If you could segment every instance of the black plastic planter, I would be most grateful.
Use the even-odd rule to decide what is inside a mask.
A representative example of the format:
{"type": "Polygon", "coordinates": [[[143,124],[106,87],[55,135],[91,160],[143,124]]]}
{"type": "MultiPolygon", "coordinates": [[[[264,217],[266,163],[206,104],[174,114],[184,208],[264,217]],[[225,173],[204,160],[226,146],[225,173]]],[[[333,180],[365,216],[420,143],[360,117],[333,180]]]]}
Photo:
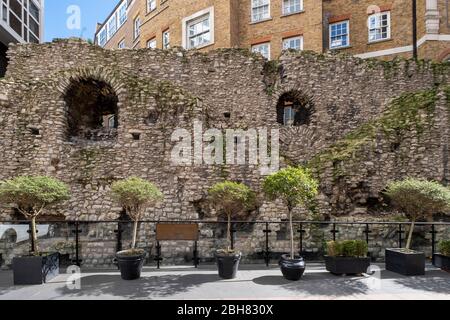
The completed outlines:
{"type": "Polygon", "coordinates": [[[434,266],[446,271],[450,271],[450,256],[446,256],[441,254],[434,254],[434,266]]]}
{"type": "Polygon", "coordinates": [[[122,279],[125,280],[135,280],[140,278],[142,269],[145,260],[146,252],[140,253],[132,254],[128,251],[122,251],[117,253],[116,254],[116,258],[118,266],[120,270],[122,279]]]}
{"type": "Polygon", "coordinates": [[[13,257],[13,269],[14,285],[39,285],[45,283],[50,280],[59,275],[59,253],[53,253],[49,254],[43,254],[39,256],[33,256],[13,257]]]}
{"type": "Polygon", "coordinates": [[[242,255],[241,253],[229,254],[218,252],[216,252],[216,259],[218,268],[219,276],[224,279],[232,279],[236,278],[237,273],[242,255]]]}
{"type": "Polygon", "coordinates": [[[303,275],[305,271],[305,262],[303,258],[301,257],[294,257],[296,258],[291,260],[290,255],[286,254],[281,256],[279,263],[282,273],[285,279],[292,281],[296,281],[300,280],[303,275]]]}
{"type": "Polygon", "coordinates": [[[407,276],[425,275],[425,254],[421,252],[413,251],[412,250],[408,251],[404,249],[385,249],[386,270],[387,270],[407,276]]]}
{"type": "Polygon", "coordinates": [[[370,265],[370,257],[341,257],[325,256],[326,270],[332,273],[332,274],[341,275],[345,274],[349,275],[360,274],[366,273],[370,265]]]}

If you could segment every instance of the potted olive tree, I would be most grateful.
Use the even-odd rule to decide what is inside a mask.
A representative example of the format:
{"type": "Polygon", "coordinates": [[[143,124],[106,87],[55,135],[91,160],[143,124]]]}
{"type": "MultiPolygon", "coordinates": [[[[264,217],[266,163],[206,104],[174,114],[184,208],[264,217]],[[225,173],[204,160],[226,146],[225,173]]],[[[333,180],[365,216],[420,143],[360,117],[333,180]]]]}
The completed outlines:
{"type": "Polygon", "coordinates": [[[141,218],[147,207],[155,204],[163,199],[162,193],[155,185],[148,181],[136,177],[132,177],[125,180],[117,181],[111,187],[113,196],[134,222],[131,248],[127,250],[121,251],[116,253],[116,257],[121,273],[122,280],[134,280],[140,277],[146,254],[145,250],[136,248],[138,225],[141,218]]]}
{"type": "Polygon", "coordinates": [[[282,255],[280,262],[281,271],[286,279],[296,281],[300,279],[305,270],[305,263],[303,257],[295,254],[294,243],[293,216],[293,209],[298,206],[306,206],[315,198],[318,193],[318,182],[312,176],[308,169],[301,167],[288,167],[267,177],[263,184],[264,191],[269,198],[273,200],[279,199],[283,201],[287,208],[289,216],[290,238],[290,254],[282,255]]]}
{"type": "Polygon", "coordinates": [[[25,216],[30,221],[31,237],[31,246],[30,255],[13,258],[13,267],[14,281],[15,285],[42,284],[59,274],[59,253],[44,253],[39,251],[36,227],[36,221],[40,214],[48,207],[69,199],[69,189],[64,183],[54,178],[45,176],[21,176],[0,182],[0,201],[10,204],[14,204],[17,210],[25,216]]]}
{"type": "Polygon", "coordinates": [[[450,190],[436,182],[429,181],[411,178],[390,183],[387,187],[385,194],[390,199],[393,206],[403,213],[410,219],[411,223],[405,248],[391,249],[386,249],[386,269],[398,273],[409,276],[425,274],[425,253],[411,250],[412,238],[415,224],[417,220],[447,210],[450,206],[450,190]]]}
{"type": "Polygon", "coordinates": [[[340,275],[345,274],[350,275],[366,273],[368,268],[370,265],[370,259],[367,255],[368,251],[368,246],[365,241],[357,240],[346,240],[342,241],[331,241],[327,243],[327,254],[325,258],[326,269],[333,274],[340,275]]]}
{"type": "Polygon", "coordinates": [[[241,183],[226,181],[213,185],[208,191],[210,203],[214,206],[217,211],[226,215],[227,219],[227,248],[218,250],[216,252],[216,259],[220,277],[226,279],[232,279],[236,277],[237,272],[242,255],[242,253],[231,248],[231,219],[254,208],[256,201],[255,193],[248,187],[241,183]]]}
{"type": "Polygon", "coordinates": [[[434,265],[439,268],[443,270],[450,271],[450,240],[444,240],[439,242],[438,249],[439,253],[435,253],[434,256],[434,265]]]}

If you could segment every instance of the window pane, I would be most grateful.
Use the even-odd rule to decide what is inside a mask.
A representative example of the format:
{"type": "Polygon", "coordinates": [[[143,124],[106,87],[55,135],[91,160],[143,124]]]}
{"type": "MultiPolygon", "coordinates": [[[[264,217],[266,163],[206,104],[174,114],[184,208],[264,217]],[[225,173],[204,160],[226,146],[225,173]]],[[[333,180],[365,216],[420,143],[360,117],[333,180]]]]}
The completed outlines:
{"type": "Polygon", "coordinates": [[[30,2],[30,7],[29,9],[30,13],[36,20],[38,22],[40,21],[39,16],[39,9],[31,0],[30,2]]]}
{"type": "Polygon", "coordinates": [[[16,33],[22,37],[22,25],[19,19],[11,12],[10,11],[9,18],[10,19],[9,22],[10,26],[16,33]]]}
{"type": "Polygon", "coordinates": [[[30,19],[30,26],[29,24],[30,29],[35,35],[39,37],[40,35],[39,25],[32,19],[30,19]]]}
{"type": "Polygon", "coordinates": [[[22,19],[22,7],[21,3],[20,3],[16,0],[10,0],[10,9],[20,18],[18,19],[22,19]]]}

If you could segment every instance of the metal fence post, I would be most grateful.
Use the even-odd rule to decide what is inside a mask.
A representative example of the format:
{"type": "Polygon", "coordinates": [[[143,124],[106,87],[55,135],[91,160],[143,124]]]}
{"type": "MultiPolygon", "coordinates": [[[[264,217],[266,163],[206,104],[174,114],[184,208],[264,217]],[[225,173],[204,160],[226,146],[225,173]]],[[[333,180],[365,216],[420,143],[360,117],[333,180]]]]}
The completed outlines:
{"type": "Polygon", "coordinates": [[[231,230],[231,250],[234,250],[235,236],[236,231],[234,227],[232,225],[230,232],[231,230]]]}
{"type": "Polygon", "coordinates": [[[155,260],[157,263],[157,269],[160,269],[160,262],[162,261],[161,252],[161,246],[159,241],[157,241],[156,248],[156,256],[155,260]]]}
{"type": "MultiPolygon", "coordinates": [[[[35,246],[34,240],[32,234],[32,230],[31,221],[29,224],[29,229],[27,231],[28,235],[29,233],[30,241],[30,253],[33,253],[35,246]]],[[[36,235],[38,232],[37,227],[36,229],[36,235]]]]}
{"type": "Polygon", "coordinates": [[[366,242],[369,246],[369,235],[371,232],[369,228],[369,224],[367,223],[364,231],[362,232],[365,233],[366,242]]]}
{"type": "Polygon", "coordinates": [[[340,230],[336,229],[336,223],[333,224],[333,229],[330,231],[333,235],[333,241],[336,241],[336,234],[340,232],[338,231],[340,230]]]}
{"type": "Polygon", "coordinates": [[[272,231],[269,228],[269,224],[270,223],[266,222],[265,227],[267,227],[263,231],[265,234],[265,244],[264,259],[267,267],[269,266],[270,262],[270,253],[271,255],[269,244],[269,235],[272,231]]]}
{"type": "Polygon", "coordinates": [[[430,232],[432,236],[431,242],[432,246],[432,261],[434,265],[435,259],[435,255],[434,257],[436,250],[436,246],[435,248],[436,240],[436,234],[439,233],[435,230],[435,226],[433,223],[431,226],[431,232],[430,232]]]}
{"type": "Polygon", "coordinates": [[[120,221],[118,221],[117,231],[116,229],[115,232],[117,235],[116,239],[117,241],[116,246],[117,252],[122,251],[122,234],[124,230],[123,230],[122,226],[122,222],[120,221]]]}
{"type": "Polygon", "coordinates": [[[75,263],[79,268],[81,265],[81,261],[79,257],[79,235],[81,232],[81,230],[79,228],[79,223],[77,220],[75,223],[75,229],[73,232],[75,235],[75,263]]]}
{"type": "Polygon", "coordinates": [[[402,229],[402,225],[400,222],[398,226],[398,232],[397,230],[398,236],[398,242],[399,248],[402,248],[402,235],[404,232],[402,229]]]}
{"type": "Polygon", "coordinates": [[[303,228],[303,223],[300,223],[300,229],[298,231],[300,235],[299,246],[299,255],[302,256],[303,250],[303,241],[305,230],[303,228]]]}

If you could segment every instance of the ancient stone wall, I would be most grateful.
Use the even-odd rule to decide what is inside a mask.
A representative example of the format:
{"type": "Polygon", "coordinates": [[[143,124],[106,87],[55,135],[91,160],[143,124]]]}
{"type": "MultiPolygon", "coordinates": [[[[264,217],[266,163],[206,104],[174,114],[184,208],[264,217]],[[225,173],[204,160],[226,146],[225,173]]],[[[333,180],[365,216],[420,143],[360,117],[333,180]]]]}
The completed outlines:
{"type": "MultiPolygon", "coordinates": [[[[175,166],[169,160],[174,144],[170,137],[177,127],[192,130],[195,120],[201,121],[204,129],[211,128],[225,129],[280,128],[282,165],[295,164],[309,164],[321,182],[321,193],[313,218],[326,219],[336,216],[348,217],[361,214],[387,220],[381,192],[389,180],[410,175],[433,179],[446,183],[448,179],[448,155],[449,65],[399,60],[388,63],[349,57],[287,52],[277,61],[265,62],[263,58],[239,49],[223,49],[207,53],[187,52],[176,48],[170,51],[150,50],[120,50],[110,51],[73,39],[39,45],[14,45],[9,52],[10,63],[6,78],[0,81],[0,165],[0,180],[23,174],[45,174],[54,176],[69,184],[72,194],[71,200],[57,208],[50,208],[47,213],[59,213],[68,219],[91,220],[115,220],[123,210],[111,200],[109,189],[113,181],[135,175],[153,181],[164,192],[164,201],[146,212],[146,219],[209,219],[211,211],[205,203],[207,189],[214,183],[225,179],[242,181],[259,192],[262,178],[258,167],[253,165],[175,166]],[[86,80],[108,84],[117,96],[118,124],[115,136],[97,140],[69,137],[67,92],[75,84],[86,80]],[[280,97],[289,92],[308,101],[308,121],[299,126],[286,127],[277,122],[277,107],[280,97]]],[[[286,218],[286,210],[280,203],[265,202],[251,218],[280,220],[286,218]]],[[[242,244],[247,250],[254,251],[263,245],[263,226],[250,229],[248,239],[242,244]]],[[[210,255],[219,231],[204,229],[201,250],[205,256],[210,255]]],[[[153,227],[142,228],[141,239],[149,246],[153,246],[153,227]]],[[[3,219],[14,215],[10,207],[3,205],[1,211],[3,219]]],[[[279,248],[287,247],[287,241],[276,242],[279,248]]],[[[300,218],[311,219],[304,211],[300,218]]],[[[90,226],[92,233],[103,233],[90,226]]],[[[316,240],[315,249],[322,245],[316,240]]]]}

